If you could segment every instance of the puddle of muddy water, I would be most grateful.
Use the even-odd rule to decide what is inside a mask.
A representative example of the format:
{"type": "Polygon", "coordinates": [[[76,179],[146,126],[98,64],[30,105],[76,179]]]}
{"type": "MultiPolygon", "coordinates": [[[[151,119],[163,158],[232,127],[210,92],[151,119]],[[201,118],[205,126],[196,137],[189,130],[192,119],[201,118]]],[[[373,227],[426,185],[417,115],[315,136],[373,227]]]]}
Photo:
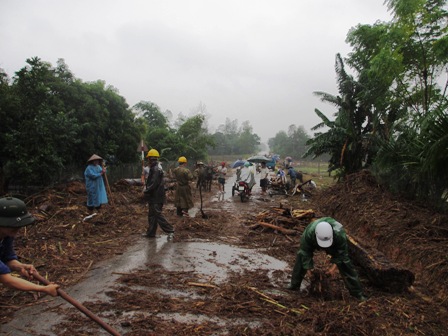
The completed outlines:
{"type": "MultiPolygon", "coordinates": [[[[137,269],[144,269],[147,264],[157,264],[172,272],[177,271],[182,272],[187,271],[194,272],[200,278],[210,280],[217,284],[225,282],[229,273],[237,273],[246,270],[263,269],[268,270],[268,275],[277,270],[284,270],[288,267],[286,263],[255,250],[238,248],[228,245],[205,241],[193,242],[176,242],[168,241],[166,236],[151,240],[143,239],[132,247],[129,251],[113,259],[101,263],[88,272],[86,279],[71,288],[64,289],[68,294],[81,303],[87,301],[107,301],[108,299],[105,293],[110,290],[121,273],[129,273],[137,269]]],[[[52,332],[52,328],[65,317],[49,310],[56,307],[67,308],[71,306],[61,298],[45,298],[42,303],[18,311],[12,321],[0,327],[0,334],[21,336],[30,335],[56,335],[52,332]]],[[[98,325],[98,335],[107,335],[108,333],[104,331],[98,325]]],[[[164,295],[171,295],[167,291],[164,295]]],[[[170,314],[170,318],[176,318],[170,314]]],[[[111,323],[105,319],[104,322],[111,323]]]]}
{"type": "MultiPolygon", "coordinates": [[[[252,190],[252,196],[247,200],[241,203],[240,197],[237,195],[232,196],[232,188],[237,177],[234,175],[226,179],[225,188],[225,193],[221,194],[217,192],[210,193],[206,192],[202,193],[204,200],[209,200],[211,208],[218,208],[221,210],[234,211],[236,207],[240,211],[253,211],[259,204],[259,202],[272,202],[275,200],[267,194],[262,196],[261,192],[261,188],[259,184],[259,177],[257,174],[255,179],[256,183],[252,190]]],[[[200,209],[195,207],[188,211],[191,218],[192,217],[201,216],[200,209]]],[[[206,215],[208,209],[203,209],[206,215]]]]}
{"type": "MultiPolygon", "coordinates": [[[[218,284],[226,282],[228,275],[240,272],[260,269],[268,271],[268,275],[272,280],[272,272],[279,270],[286,270],[288,265],[284,262],[264,254],[262,250],[245,249],[223,244],[205,241],[183,242],[168,241],[165,235],[151,241],[143,238],[125,253],[112,259],[100,263],[88,272],[85,280],[70,288],[64,289],[68,294],[81,303],[87,301],[109,301],[105,293],[112,289],[118,277],[124,273],[130,273],[134,270],[145,268],[147,264],[157,264],[170,272],[194,272],[199,278],[218,284]]],[[[0,334],[21,336],[30,335],[42,335],[55,336],[51,329],[64,319],[64,315],[49,311],[55,307],[70,308],[72,306],[60,298],[48,298],[38,305],[25,308],[17,312],[15,317],[11,322],[0,327],[0,334]]],[[[203,194],[204,199],[211,200],[211,206],[230,211],[253,211],[261,199],[258,182],[254,189],[254,196],[242,204],[238,196],[232,197],[232,187],[236,178],[231,176],[226,182],[225,186],[226,194],[218,199],[218,195],[203,194]]],[[[192,316],[187,317],[179,314],[168,314],[165,318],[177,320],[182,323],[186,318],[193,319],[208,319],[212,317],[192,316]]],[[[183,293],[173,293],[165,288],[153,289],[164,295],[174,295],[181,296],[183,293]]],[[[191,217],[197,216],[200,208],[194,208],[189,211],[191,217]]],[[[98,326],[98,335],[109,335],[98,326]]],[[[249,323],[246,321],[236,321],[232,323],[249,323]]],[[[220,323],[218,318],[215,322],[220,323]]]]}

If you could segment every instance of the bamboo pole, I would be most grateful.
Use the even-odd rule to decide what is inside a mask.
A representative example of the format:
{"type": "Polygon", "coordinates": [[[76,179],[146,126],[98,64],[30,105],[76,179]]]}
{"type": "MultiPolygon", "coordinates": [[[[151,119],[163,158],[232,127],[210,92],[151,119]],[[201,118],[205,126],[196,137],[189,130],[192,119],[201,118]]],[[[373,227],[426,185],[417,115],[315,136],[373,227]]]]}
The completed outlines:
{"type": "MultiPolygon", "coordinates": [[[[83,313],[88,317],[101,326],[101,327],[112,335],[116,336],[120,336],[120,333],[107,324],[98,317],[79,302],[70,296],[65,292],[62,289],[58,288],[57,291],[59,295],[65,300],[71,304],[83,313]]],[[[51,284],[50,282],[39,274],[38,272],[33,273],[33,277],[45,285],[51,284]]]]}
{"type": "MultiPolygon", "coordinates": [[[[103,175],[104,181],[106,186],[107,192],[109,195],[109,199],[111,206],[114,206],[113,202],[112,195],[108,180],[107,176],[107,172],[105,171],[103,175]]],[[[104,165],[103,168],[105,167],[104,165]]]]}
{"type": "Polygon", "coordinates": [[[297,235],[299,231],[295,230],[287,229],[279,226],[268,223],[262,222],[258,222],[257,224],[261,226],[273,229],[281,232],[284,234],[297,235]]]}

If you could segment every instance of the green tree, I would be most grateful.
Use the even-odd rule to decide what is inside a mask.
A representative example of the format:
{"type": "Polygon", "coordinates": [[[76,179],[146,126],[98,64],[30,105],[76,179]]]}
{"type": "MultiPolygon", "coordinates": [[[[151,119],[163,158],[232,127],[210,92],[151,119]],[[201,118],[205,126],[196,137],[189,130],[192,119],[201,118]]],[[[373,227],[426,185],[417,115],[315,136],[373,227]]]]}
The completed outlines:
{"type": "Polygon", "coordinates": [[[288,156],[286,148],[288,147],[289,139],[288,135],[287,135],[286,131],[283,130],[278,132],[277,133],[274,138],[270,138],[268,141],[268,144],[271,152],[278,154],[281,156],[288,156]]]}
{"type": "Polygon", "coordinates": [[[167,117],[161,112],[160,107],[156,104],[152,102],[146,101],[142,101],[134,105],[133,109],[136,113],[138,117],[142,117],[147,123],[149,128],[168,128],[169,125],[167,117]]]}
{"type": "Polygon", "coordinates": [[[249,121],[244,121],[240,127],[238,124],[238,120],[231,120],[226,117],[226,122],[218,127],[217,132],[213,135],[215,146],[213,149],[209,148],[209,152],[213,155],[221,154],[222,155],[237,155],[241,156],[257,152],[260,144],[260,137],[254,133],[249,121]]]}
{"type": "Polygon", "coordinates": [[[60,86],[60,79],[56,77],[54,71],[49,63],[42,62],[38,57],[27,60],[27,66],[18,71],[14,80],[11,89],[17,101],[16,109],[12,107],[5,112],[9,115],[13,114],[11,126],[5,134],[4,156],[7,160],[4,164],[4,171],[8,178],[19,180],[23,183],[32,184],[50,182],[54,177],[64,166],[66,158],[70,156],[74,145],[79,141],[77,135],[77,124],[72,115],[67,114],[60,110],[62,104],[58,95],[54,88],[60,86]]]}
{"type": "Polygon", "coordinates": [[[211,135],[209,135],[204,123],[205,118],[202,114],[198,114],[187,119],[178,129],[177,134],[179,139],[179,143],[183,145],[183,151],[179,151],[176,153],[180,153],[188,158],[192,162],[203,160],[207,159],[207,147],[214,146],[215,144],[211,135]]]}
{"type": "Polygon", "coordinates": [[[312,129],[315,130],[325,127],[329,129],[325,132],[316,133],[314,138],[309,140],[307,144],[310,146],[304,156],[308,156],[312,155],[316,157],[325,153],[330,154],[329,171],[338,170],[338,173],[342,176],[356,172],[364,168],[370,162],[369,157],[371,153],[371,148],[366,146],[371,128],[369,121],[371,112],[370,106],[362,100],[364,86],[346,72],[341,56],[337,54],[335,67],[336,71],[339,95],[337,96],[322,92],[315,92],[316,95],[320,96],[322,101],[332,104],[337,107],[336,115],[335,121],[330,121],[323,113],[316,109],[315,112],[323,121],[312,129]]]}
{"type": "Polygon", "coordinates": [[[253,128],[248,121],[244,121],[241,126],[237,139],[236,144],[237,149],[236,154],[245,154],[256,153],[258,149],[258,145],[260,144],[260,138],[257,134],[253,133],[253,128]]]}
{"type": "Polygon", "coordinates": [[[161,111],[159,106],[152,102],[146,101],[142,101],[133,106],[133,110],[139,119],[138,123],[145,131],[144,139],[149,148],[154,148],[164,153],[164,158],[170,160],[174,159],[176,148],[177,150],[178,142],[177,137],[169,126],[168,119],[161,111]]]}
{"type": "Polygon", "coordinates": [[[55,68],[36,57],[26,60],[27,65],[18,71],[10,84],[6,74],[2,73],[0,87],[3,94],[0,103],[0,111],[2,119],[2,147],[0,154],[4,185],[12,179],[22,184],[35,185],[57,182],[60,174],[66,170],[67,165],[84,165],[87,158],[95,152],[107,158],[114,156],[118,161],[131,162],[136,160],[137,154],[135,149],[140,137],[133,113],[129,110],[125,101],[114,88],[106,86],[103,81],[84,83],[74,77],[63,60],[59,60],[55,68]]]}
{"type": "Polygon", "coordinates": [[[274,138],[270,138],[268,141],[269,146],[272,152],[279,154],[282,157],[290,156],[294,159],[299,159],[305,154],[306,150],[306,143],[310,138],[303,126],[298,126],[291,124],[288,129],[288,132],[282,131],[278,132],[274,138]]]}
{"type": "Polygon", "coordinates": [[[347,61],[357,69],[363,78],[367,78],[364,92],[372,97],[370,100],[375,109],[372,127],[372,134],[380,147],[375,163],[375,171],[382,181],[393,189],[407,195],[412,195],[425,199],[429,197],[437,201],[443,193],[443,181],[447,182],[447,173],[431,168],[441,166],[436,157],[443,163],[445,159],[444,153],[439,144],[444,142],[444,134],[440,132],[440,124],[444,125],[443,117],[446,113],[446,83],[441,87],[441,74],[445,72],[448,59],[448,37],[446,1],[434,0],[414,0],[410,1],[392,0],[387,3],[395,18],[391,23],[378,23],[372,26],[366,25],[359,26],[350,32],[347,39],[354,49],[347,61]]]}

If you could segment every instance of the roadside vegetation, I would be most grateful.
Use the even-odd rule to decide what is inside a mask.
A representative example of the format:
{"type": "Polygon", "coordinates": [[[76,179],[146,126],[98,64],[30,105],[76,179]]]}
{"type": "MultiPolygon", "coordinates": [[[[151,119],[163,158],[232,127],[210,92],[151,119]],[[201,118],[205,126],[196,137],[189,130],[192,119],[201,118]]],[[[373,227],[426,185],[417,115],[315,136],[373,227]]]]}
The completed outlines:
{"type": "Polygon", "coordinates": [[[442,206],[448,198],[447,188],[448,182],[448,136],[446,132],[448,128],[448,109],[446,72],[448,57],[448,30],[446,1],[439,0],[417,1],[390,0],[385,2],[395,18],[390,22],[378,22],[372,25],[359,25],[348,32],[347,41],[353,49],[345,59],[340,55],[336,56],[335,67],[339,91],[337,96],[323,92],[315,92],[324,101],[336,107],[333,121],[316,108],[315,113],[323,120],[313,130],[319,130],[308,142],[309,147],[306,156],[330,155],[329,169],[341,177],[366,169],[373,171],[378,180],[394,192],[442,206]]]}
{"type": "MultiPolygon", "coordinates": [[[[0,68],[0,195],[8,193],[10,184],[26,186],[31,185],[49,186],[59,182],[67,167],[84,167],[86,159],[94,153],[102,156],[111,164],[138,164],[141,160],[141,142],[145,150],[156,147],[166,162],[175,162],[180,152],[192,162],[228,155],[238,158],[248,153],[269,152],[292,157],[296,161],[317,159],[327,161],[330,174],[340,179],[364,169],[372,171],[380,183],[393,191],[444,208],[448,199],[448,133],[448,109],[446,70],[448,62],[448,31],[446,0],[387,0],[386,4],[393,15],[392,22],[377,22],[371,25],[359,25],[348,31],[347,42],[353,49],[345,58],[337,53],[335,64],[338,94],[316,92],[317,96],[335,107],[334,118],[327,116],[316,108],[315,112],[323,121],[314,127],[315,134],[310,137],[300,125],[291,124],[287,130],[279,130],[268,142],[269,148],[263,147],[258,136],[249,121],[228,120],[213,133],[208,128],[208,110],[202,102],[186,114],[182,111],[175,117],[171,111],[162,111],[155,102],[144,100],[130,107],[117,89],[103,81],[85,82],[75,77],[63,59],[58,60],[55,66],[36,57],[26,59],[26,65],[11,77],[0,68]]],[[[289,118],[300,120],[300,111],[289,118]]]]}

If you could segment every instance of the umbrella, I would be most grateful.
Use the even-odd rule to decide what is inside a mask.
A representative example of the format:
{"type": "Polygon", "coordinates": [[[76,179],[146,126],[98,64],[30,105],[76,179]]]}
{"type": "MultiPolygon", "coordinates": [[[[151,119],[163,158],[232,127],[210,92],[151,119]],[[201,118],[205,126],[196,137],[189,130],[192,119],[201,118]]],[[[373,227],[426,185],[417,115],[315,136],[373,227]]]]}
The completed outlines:
{"type": "Polygon", "coordinates": [[[258,156],[253,156],[247,159],[247,161],[254,163],[257,163],[266,162],[266,163],[271,161],[272,160],[266,157],[261,155],[256,155],[258,156]]]}
{"type": "Polygon", "coordinates": [[[231,166],[231,168],[237,168],[244,165],[246,161],[244,160],[236,160],[231,166]]]}

